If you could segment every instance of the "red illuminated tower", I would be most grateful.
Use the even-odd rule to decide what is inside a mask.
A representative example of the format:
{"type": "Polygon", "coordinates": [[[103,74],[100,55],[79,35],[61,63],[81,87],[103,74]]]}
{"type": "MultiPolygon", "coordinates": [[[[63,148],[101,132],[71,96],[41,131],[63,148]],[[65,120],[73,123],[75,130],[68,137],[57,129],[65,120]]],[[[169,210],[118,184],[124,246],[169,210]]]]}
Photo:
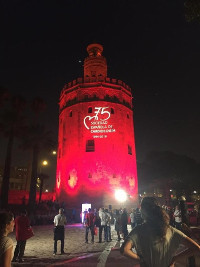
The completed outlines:
{"type": "Polygon", "coordinates": [[[84,76],[66,84],[63,89],[60,96],[60,101],[58,151],[56,186],[56,190],[59,200],[65,201],[67,205],[77,207],[82,203],[91,203],[97,207],[103,205],[109,205],[117,206],[118,202],[115,198],[115,191],[118,189],[124,189],[129,197],[128,201],[129,203],[136,198],[138,190],[135,147],[133,117],[132,95],[130,87],[120,80],[107,78],[107,63],[105,57],[102,56],[103,47],[99,44],[90,44],[87,48],[88,56],[84,61],[84,76]]]}

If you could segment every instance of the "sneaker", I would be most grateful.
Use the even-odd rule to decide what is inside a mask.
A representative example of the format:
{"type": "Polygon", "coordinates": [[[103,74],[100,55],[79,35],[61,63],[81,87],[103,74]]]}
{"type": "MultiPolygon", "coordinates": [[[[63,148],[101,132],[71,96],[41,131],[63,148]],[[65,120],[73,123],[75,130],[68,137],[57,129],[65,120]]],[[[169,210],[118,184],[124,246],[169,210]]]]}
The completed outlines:
{"type": "Polygon", "coordinates": [[[21,263],[25,261],[23,259],[19,259],[18,262],[21,263]]]}
{"type": "Polygon", "coordinates": [[[54,252],[53,255],[54,256],[57,254],[54,252]]]}

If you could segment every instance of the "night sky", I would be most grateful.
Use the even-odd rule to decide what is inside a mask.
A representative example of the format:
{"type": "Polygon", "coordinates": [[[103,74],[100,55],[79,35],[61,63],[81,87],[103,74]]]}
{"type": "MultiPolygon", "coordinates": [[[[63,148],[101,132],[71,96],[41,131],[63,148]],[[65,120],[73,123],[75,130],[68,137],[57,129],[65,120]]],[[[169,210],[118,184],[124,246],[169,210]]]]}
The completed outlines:
{"type": "MultiPolygon", "coordinates": [[[[108,77],[115,78],[122,80],[132,88],[134,100],[134,119],[137,160],[141,162],[149,151],[154,150],[163,151],[167,150],[179,154],[186,155],[200,162],[200,106],[199,102],[200,60],[200,23],[186,21],[184,14],[184,0],[145,0],[141,1],[111,0],[104,1],[70,0],[45,1],[41,0],[11,0],[2,2],[1,17],[3,24],[1,36],[3,40],[1,44],[1,78],[0,85],[6,87],[14,94],[22,94],[29,100],[36,96],[42,97],[47,101],[48,109],[44,115],[48,128],[54,132],[55,139],[57,140],[58,119],[58,104],[60,92],[65,83],[83,75],[83,60],[87,55],[86,48],[88,44],[95,42],[102,44],[104,48],[103,55],[107,58],[108,70],[108,77]]],[[[25,163],[24,152],[20,152],[18,158],[14,157],[14,162],[25,163]]],[[[1,165],[5,154],[2,148],[1,155],[1,165]]],[[[3,149],[4,141],[0,140],[3,149]]]]}

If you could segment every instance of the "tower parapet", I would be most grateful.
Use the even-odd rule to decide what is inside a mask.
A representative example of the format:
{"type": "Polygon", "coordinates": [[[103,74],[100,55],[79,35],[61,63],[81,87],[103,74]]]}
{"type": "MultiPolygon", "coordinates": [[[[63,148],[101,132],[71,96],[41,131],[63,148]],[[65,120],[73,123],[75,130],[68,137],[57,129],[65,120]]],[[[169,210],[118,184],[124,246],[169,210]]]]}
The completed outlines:
{"type": "Polygon", "coordinates": [[[60,112],[66,107],[72,106],[72,105],[83,102],[98,101],[105,101],[113,103],[118,103],[123,105],[131,109],[132,109],[132,96],[130,87],[120,80],[112,79],[107,77],[104,82],[99,82],[93,81],[85,83],[83,82],[83,78],[79,78],[65,85],[61,93],[60,100],[60,112]]]}

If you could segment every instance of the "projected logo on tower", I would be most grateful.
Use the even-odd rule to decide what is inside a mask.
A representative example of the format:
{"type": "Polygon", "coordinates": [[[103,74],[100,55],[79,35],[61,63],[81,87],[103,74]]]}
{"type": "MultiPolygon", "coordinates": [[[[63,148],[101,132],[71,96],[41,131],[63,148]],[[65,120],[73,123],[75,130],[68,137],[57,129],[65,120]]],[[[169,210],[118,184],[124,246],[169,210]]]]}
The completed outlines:
{"type": "Polygon", "coordinates": [[[89,130],[93,135],[94,133],[93,138],[107,138],[107,134],[110,133],[116,132],[116,130],[114,129],[112,124],[109,124],[110,114],[110,112],[106,109],[109,109],[109,107],[95,107],[94,110],[94,116],[89,116],[89,115],[84,118],[84,125],[88,131],[89,130]]]}

